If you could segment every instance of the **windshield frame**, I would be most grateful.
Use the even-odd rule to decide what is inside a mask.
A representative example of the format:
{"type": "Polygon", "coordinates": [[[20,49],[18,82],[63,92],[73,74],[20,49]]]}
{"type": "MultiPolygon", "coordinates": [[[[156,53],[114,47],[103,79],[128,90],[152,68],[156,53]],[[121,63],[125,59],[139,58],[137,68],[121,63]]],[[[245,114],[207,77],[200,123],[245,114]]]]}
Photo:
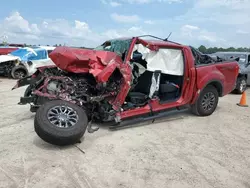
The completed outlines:
{"type": "Polygon", "coordinates": [[[133,38],[128,38],[124,39],[113,39],[105,41],[104,43],[94,48],[93,50],[102,51],[112,52],[117,54],[117,55],[121,57],[122,61],[125,62],[127,58],[128,52],[130,50],[133,40],[133,38]],[[119,41],[120,43],[122,45],[119,45],[119,41]],[[117,50],[119,51],[116,51],[117,50]]]}

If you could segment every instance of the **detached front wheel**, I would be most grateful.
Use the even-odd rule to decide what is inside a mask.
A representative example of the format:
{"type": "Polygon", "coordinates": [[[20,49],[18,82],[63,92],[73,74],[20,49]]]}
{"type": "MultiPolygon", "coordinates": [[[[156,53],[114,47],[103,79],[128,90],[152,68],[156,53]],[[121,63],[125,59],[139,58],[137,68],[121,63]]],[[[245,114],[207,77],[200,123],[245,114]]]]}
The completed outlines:
{"type": "Polygon", "coordinates": [[[43,105],[38,109],[35,117],[34,124],[35,131],[40,138],[49,143],[56,145],[60,145],[60,146],[73,144],[80,141],[81,138],[84,134],[86,130],[88,124],[88,120],[86,112],[78,106],[72,103],[66,101],[58,100],[54,100],[48,102],[43,105]]]}
{"type": "Polygon", "coordinates": [[[216,88],[212,86],[209,86],[207,87],[201,91],[200,95],[198,99],[195,104],[191,106],[191,109],[193,113],[199,116],[208,116],[212,114],[215,110],[218,104],[219,96],[218,92],[216,88]]]}

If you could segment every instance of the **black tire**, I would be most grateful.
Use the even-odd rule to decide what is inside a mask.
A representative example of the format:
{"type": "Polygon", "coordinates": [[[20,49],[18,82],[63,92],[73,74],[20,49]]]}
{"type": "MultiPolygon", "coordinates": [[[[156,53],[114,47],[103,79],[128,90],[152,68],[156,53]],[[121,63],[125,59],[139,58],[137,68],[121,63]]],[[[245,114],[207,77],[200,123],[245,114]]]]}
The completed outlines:
{"type": "Polygon", "coordinates": [[[30,84],[26,89],[24,93],[24,97],[28,97],[31,96],[32,92],[32,86],[30,84]]]}
{"type": "Polygon", "coordinates": [[[247,79],[244,77],[240,77],[239,79],[238,77],[237,84],[236,88],[234,92],[234,93],[239,94],[241,94],[246,90],[247,86],[247,79]]]}
{"type": "Polygon", "coordinates": [[[34,124],[35,131],[40,138],[49,143],[52,144],[61,146],[73,144],[79,142],[81,138],[84,134],[86,130],[88,124],[88,120],[87,115],[84,109],[72,103],[66,101],[60,100],[55,100],[47,102],[38,109],[35,117],[34,124]],[[77,114],[78,118],[78,119],[75,124],[75,125],[67,128],[63,128],[59,127],[56,125],[51,123],[47,115],[49,111],[50,110],[54,107],[58,107],[56,106],[64,106],[73,109],[73,111],[77,114]]]}
{"type": "Polygon", "coordinates": [[[219,95],[217,90],[215,87],[211,86],[207,86],[206,88],[202,90],[195,104],[191,106],[191,110],[195,115],[202,116],[208,116],[212,114],[215,110],[218,104],[219,99],[219,95]],[[207,100],[209,104],[209,109],[206,105],[206,100],[207,100]],[[211,98],[210,100],[208,99],[211,98]]]}
{"type": "Polygon", "coordinates": [[[12,78],[16,79],[20,79],[26,77],[27,75],[27,71],[25,67],[21,65],[17,66],[16,66],[12,69],[11,74],[12,78]]]}

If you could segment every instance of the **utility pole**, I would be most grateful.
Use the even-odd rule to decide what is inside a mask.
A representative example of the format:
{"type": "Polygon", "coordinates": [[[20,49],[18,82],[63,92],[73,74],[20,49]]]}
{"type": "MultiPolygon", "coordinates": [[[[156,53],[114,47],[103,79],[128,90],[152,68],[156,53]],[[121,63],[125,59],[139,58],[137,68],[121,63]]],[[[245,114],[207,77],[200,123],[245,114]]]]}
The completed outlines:
{"type": "Polygon", "coordinates": [[[6,35],[4,35],[0,37],[2,41],[3,46],[4,45],[7,45],[8,44],[7,39],[8,41],[8,36],[6,35]]]}

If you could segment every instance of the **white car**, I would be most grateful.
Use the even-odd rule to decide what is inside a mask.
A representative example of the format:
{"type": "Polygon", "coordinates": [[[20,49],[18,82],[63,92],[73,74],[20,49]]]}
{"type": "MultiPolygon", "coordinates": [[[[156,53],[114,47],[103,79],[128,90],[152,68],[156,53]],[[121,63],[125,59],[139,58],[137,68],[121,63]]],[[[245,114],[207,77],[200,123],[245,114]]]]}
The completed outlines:
{"type": "Polygon", "coordinates": [[[37,70],[37,68],[44,66],[54,65],[53,61],[49,58],[49,54],[55,49],[55,47],[45,46],[37,46],[35,47],[25,47],[14,51],[7,55],[1,55],[0,58],[0,74],[13,77],[13,78],[18,79],[31,75],[37,70]]]}

